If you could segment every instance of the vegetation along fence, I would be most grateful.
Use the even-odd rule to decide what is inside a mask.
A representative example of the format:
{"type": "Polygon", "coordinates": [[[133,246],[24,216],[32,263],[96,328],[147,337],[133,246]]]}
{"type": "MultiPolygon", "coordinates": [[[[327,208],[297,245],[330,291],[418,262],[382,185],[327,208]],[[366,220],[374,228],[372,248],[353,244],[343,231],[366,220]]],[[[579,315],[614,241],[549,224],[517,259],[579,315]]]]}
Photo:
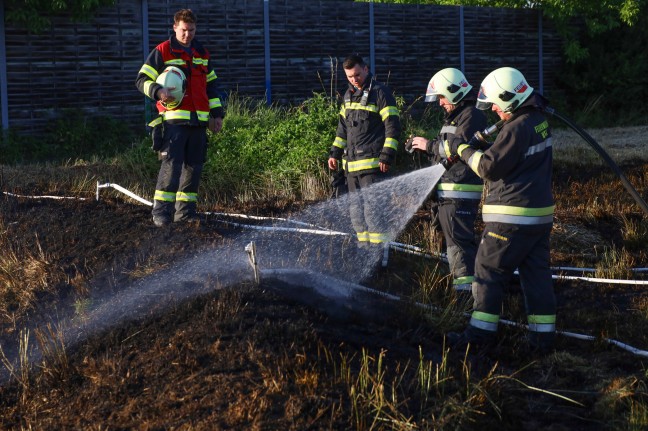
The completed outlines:
{"type": "Polygon", "coordinates": [[[379,79],[389,84],[394,92],[410,103],[422,95],[432,74],[442,67],[456,67],[463,70],[474,86],[491,70],[506,65],[521,69],[531,84],[551,97],[552,75],[558,69],[561,57],[560,39],[538,10],[372,3],[347,1],[289,0],[222,0],[180,1],[116,0],[114,6],[101,8],[91,22],[73,22],[66,16],[53,16],[51,28],[37,35],[6,21],[0,5],[0,99],[2,127],[33,134],[44,131],[51,120],[75,109],[81,109],[88,115],[99,114],[113,117],[141,129],[152,105],[135,89],[134,82],[139,68],[151,49],[171,35],[173,13],[180,8],[191,7],[198,16],[197,36],[210,50],[223,90],[282,104],[299,102],[317,92],[335,94],[343,92],[346,85],[341,63],[346,55],[355,51],[365,58],[379,79]]]}

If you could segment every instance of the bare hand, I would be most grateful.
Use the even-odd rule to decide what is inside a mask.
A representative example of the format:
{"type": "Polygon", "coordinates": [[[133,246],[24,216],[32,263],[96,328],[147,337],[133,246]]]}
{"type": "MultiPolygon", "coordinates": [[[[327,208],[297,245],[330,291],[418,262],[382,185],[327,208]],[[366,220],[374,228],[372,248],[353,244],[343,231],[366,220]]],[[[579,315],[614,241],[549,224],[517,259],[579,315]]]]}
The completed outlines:
{"type": "Polygon", "coordinates": [[[330,170],[337,170],[338,164],[337,159],[331,157],[331,158],[328,159],[328,166],[330,170]]]}
{"type": "Polygon", "coordinates": [[[167,103],[175,101],[175,96],[174,98],[170,91],[175,89],[175,87],[167,87],[169,88],[162,87],[159,91],[158,89],[158,94],[159,100],[163,103],[167,103]]]}
{"type": "Polygon", "coordinates": [[[427,151],[427,147],[429,140],[426,139],[422,137],[414,137],[412,143],[412,148],[423,151],[427,151]]]}
{"type": "Polygon", "coordinates": [[[210,131],[214,133],[218,133],[222,128],[223,120],[223,118],[219,117],[214,118],[210,117],[209,118],[209,122],[208,127],[210,131]]]}
{"type": "Polygon", "coordinates": [[[385,173],[389,171],[390,167],[391,166],[383,162],[379,162],[380,171],[383,173],[385,173]]]}

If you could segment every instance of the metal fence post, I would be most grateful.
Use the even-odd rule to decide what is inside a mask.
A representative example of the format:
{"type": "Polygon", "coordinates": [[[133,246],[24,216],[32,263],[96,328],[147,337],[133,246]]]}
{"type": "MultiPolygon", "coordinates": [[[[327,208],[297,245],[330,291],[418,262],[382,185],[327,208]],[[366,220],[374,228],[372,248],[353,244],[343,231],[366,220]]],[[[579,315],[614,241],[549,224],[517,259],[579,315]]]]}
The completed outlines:
{"type": "Polygon", "coordinates": [[[376,74],[375,65],[375,42],[374,19],[374,4],[373,0],[370,0],[369,7],[369,27],[370,45],[369,50],[370,64],[370,68],[371,72],[375,75],[376,74]]]}
{"type": "Polygon", "coordinates": [[[271,79],[271,69],[270,38],[270,28],[269,5],[270,0],[264,0],[264,30],[265,72],[266,101],[269,106],[272,102],[271,79]]]}
{"type": "Polygon", "coordinates": [[[7,64],[5,40],[5,27],[4,6],[4,2],[0,2],[0,82],[1,122],[3,131],[8,129],[9,125],[8,104],[7,73],[7,64]]]}
{"type": "Polygon", "coordinates": [[[543,66],[543,22],[542,24],[543,14],[542,9],[538,9],[538,42],[539,60],[538,64],[539,70],[538,72],[539,76],[539,92],[544,95],[544,80],[543,73],[544,75],[543,66]]]}
{"type": "Polygon", "coordinates": [[[460,5],[459,12],[459,20],[460,20],[459,24],[460,30],[459,28],[460,42],[460,70],[465,73],[465,50],[464,27],[464,7],[460,5]]]}

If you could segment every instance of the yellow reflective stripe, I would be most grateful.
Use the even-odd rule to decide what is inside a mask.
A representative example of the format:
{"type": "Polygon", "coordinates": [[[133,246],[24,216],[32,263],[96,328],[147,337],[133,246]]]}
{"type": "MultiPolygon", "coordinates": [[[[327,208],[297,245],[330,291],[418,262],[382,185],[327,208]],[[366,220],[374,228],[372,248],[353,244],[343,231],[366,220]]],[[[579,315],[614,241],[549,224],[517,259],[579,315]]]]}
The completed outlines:
{"type": "Polygon", "coordinates": [[[384,122],[389,116],[399,116],[399,112],[397,107],[393,106],[387,106],[381,110],[380,113],[381,117],[384,122]]]}
{"type": "Polygon", "coordinates": [[[499,320],[499,315],[491,314],[477,311],[473,311],[471,316],[470,325],[477,328],[487,331],[496,332],[499,320]]]}
{"type": "Polygon", "coordinates": [[[369,241],[372,243],[377,244],[382,243],[387,241],[387,234],[383,233],[375,232],[369,232],[369,241]]]}
{"type": "Polygon", "coordinates": [[[213,70],[207,75],[206,80],[208,83],[218,78],[217,77],[217,76],[213,70]]]}
{"type": "Polygon", "coordinates": [[[159,75],[159,74],[156,69],[155,69],[151,66],[147,64],[144,64],[141,68],[139,72],[144,74],[148,76],[154,81],[156,80],[159,75]]]}
{"type": "Polygon", "coordinates": [[[347,109],[358,110],[364,110],[377,113],[379,108],[375,105],[370,105],[362,106],[360,103],[356,102],[346,102],[344,106],[345,112],[347,109]]]}
{"type": "Polygon", "coordinates": [[[341,149],[345,149],[347,145],[347,141],[345,139],[338,137],[336,137],[334,141],[333,146],[337,147],[341,149]]]}
{"type": "Polygon", "coordinates": [[[177,193],[160,190],[155,190],[154,200],[169,202],[174,202],[176,199],[176,194],[177,193]]]}
{"type": "Polygon", "coordinates": [[[478,320],[491,323],[495,323],[499,322],[500,316],[495,314],[493,314],[477,311],[473,311],[472,316],[472,318],[474,318],[478,320]]]}
{"type": "Polygon", "coordinates": [[[164,62],[165,65],[178,65],[183,66],[185,65],[185,61],[181,59],[172,59],[164,62]]]}
{"type": "Polygon", "coordinates": [[[208,121],[209,119],[209,112],[207,111],[196,111],[197,116],[199,121],[208,121]]]}
{"type": "Polygon", "coordinates": [[[528,315],[528,322],[529,330],[535,332],[550,333],[556,330],[555,326],[556,316],[554,315],[528,315]]]}
{"type": "Polygon", "coordinates": [[[458,155],[461,156],[462,156],[463,151],[467,148],[469,148],[472,146],[465,144],[460,144],[457,150],[458,155]]]}
{"type": "Polygon", "coordinates": [[[211,109],[219,107],[222,107],[222,103],[221,102],[219,97],[215,98],[209,99],[209,108],[211,109]]]}
{"type": "Polygon", "coordinates": [[[453,280],[453,285],[464,284],[472,283],[474,280],[474,276],[462,276],[464,277],[459,277],[453,280]]]}
{"type": "Polygon", "coordinates": [[[339,115],[343,117],[345,116],[345,109],[344,105],[342,105],[339,112],[339,115]]]}
{"type": "Polygon", "coordinates": [[[386,138],[385,141],[384,147],[386,148],[390,148],[394,150],[397,150],[398,146],[398,142],[396,139],[392,138],[386,138]]]}
{"type": "Polygon", "coordinates": [[[156,82],[148,80],[150,81],[145,81],[143,88],[144,92],[148,95],[150,92],[150,90],[151,86],[156,82]]]}
{"type": "Polygon", "coordinates": [[[482,212],[484,214],[498,214],[509,215],[524,216],[535,217],[551,215],[554,213],[555,205],[539,208],[529,208],[512,206],[502,205],[483,205],[482,212]]]}
{"type": "Polygon", "coordinates": [[[347,168],[347,161],[346,159],[342,159],[342,164],[343,170],[348,171],[347,168]]]}
{"type": "Polygon", "coordinates": [[[166,111],[165,114],[165,120],[190,120],[190,111],[184,110],[173,110],[171,111],[166,111]]]}
{"type": "Polygon", "coordinates": [[[154,127],[161,124],[163,121],[163,116],[159,116],[150,122],[148,124],[149,127],[154,127]]]}
{"type": "Polygon", "coordinates": [[[488,236],[504,241],[508,241],[509,239],[506,237],[493,232],[488,232],[487,235],[488,236]]]}
{"type": "Polygon", "coordinates": [[[379,168],[379,158],[372,158],[358,161],[349,161],[347,167],[348,167],[347,172],[354,172],[367,169],[379,168]]]}
{"type": "Polygon", "coordinates": [[[446,157],[450,157],[452,155],[451,152],[450,148],[449,143],[446,139],[442,144],[443,145],[442,147],[446,157]]]}
{"type": "Polygon", "coordinates": [[[180,201],[189,202],[196,202],[197,200],[197,193],[192,193],[178,192],[177,195],[176,200],[180,201]]]}
{"type": "Polygon", "coordinates": [[[473,172],[474,172],[479,176],[481,177],[478,170],[480,160],[483,155],[483,151],[477,151],[472,154],[467,163],[473,172]]]}
{"type": "Polygon", "coordinates": [[[475,276],[471,275],[466,275],[465,277],[461,277],[455,278],[452,282],[452,284],[466,284],[471,283],[475,280],[475,276]]]}
{"type": "Polygon", "coordinates": [[[529,315],[528,318],[528,322],[531,323],[548,324],[555,323],[556,321],[556,315],[529,315]]]}
{"type": "Polygon", "coordinates": [[[481,192],[483,188],[483,185],[466,184],[450,183],[440,183],[437,188],[440,190],[445,190],[468,191],[476,191],[481,192]]]}
{"type": "Polygon", "coordinates": [[[197,57],[193,57],[192,62],[195,65],[202,65],[207,66],[208,64],[208,59],[201,58],[197,57]]]}
{"type": "Polygon", "coordinates": [[[365,231],[363,232],[359,232],[357,233],[357,237],[358,241],[363,242],[368,242],[369,240],[369,232],[365,231]]]}

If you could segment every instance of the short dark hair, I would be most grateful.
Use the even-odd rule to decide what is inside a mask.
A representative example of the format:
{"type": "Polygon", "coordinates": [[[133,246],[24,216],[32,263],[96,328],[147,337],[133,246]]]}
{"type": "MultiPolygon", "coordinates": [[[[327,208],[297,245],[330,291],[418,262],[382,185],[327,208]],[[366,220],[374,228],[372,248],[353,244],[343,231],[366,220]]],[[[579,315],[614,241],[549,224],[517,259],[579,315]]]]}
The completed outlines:
{"type": "Polygon", "coordinates": [[[197,19],[195,15],[191,9],[181,9],[174,14],[174,24],[178,24],[179,22],[183,21],[187,23],[191,23],[195,24],[197,21],[197,19]]]}
{"type": "Polygon", "coordinates": [[[351,54],[345,59],[343,65],[344,69],[352,69],[357,65],[361,66],[365,66],[365,63],[361,56],[357,54],[351,54]]]}

